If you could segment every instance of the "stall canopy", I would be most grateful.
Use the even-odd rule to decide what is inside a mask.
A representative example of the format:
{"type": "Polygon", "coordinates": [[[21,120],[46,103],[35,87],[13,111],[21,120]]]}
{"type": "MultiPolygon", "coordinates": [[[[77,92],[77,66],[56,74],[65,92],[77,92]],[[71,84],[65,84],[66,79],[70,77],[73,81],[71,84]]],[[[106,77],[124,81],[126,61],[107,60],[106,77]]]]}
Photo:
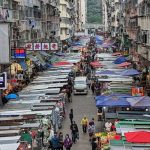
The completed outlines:
{"type": "Polygon", "coordinates": [[[104,70],[106,71],[102,71],[97,74],[106,75],[116,75],[118,74],[113,71],[109,70],[104,70]]]}
{"type": "Polygon", "coordinates": [[[120,64],[127,61],[125,57],[123,56],[121,56],[115,60],[114,63],[115,64],[120,64]]]}
{"type": "Polygon", "coordinates": [[[103,96],[102,95],[102,99],[100,95],[96,102],[96,106],[99,107],[126,107],[130,106],[130,104],[127,100],[127,98],[132,97],[128,95],[120,95],[120,96],[116,94],[117,95],[103,96]]]}
{"type": "Polygon", "coordinates": [[[150,143],[150,132],[142,131],[138,131],[140,132],[129,132],[124,134],[126,139],[128,142],[137,143],[150,143]]]}
{"type": "Polygon", "coordinates": [[[24,71],[28,69],[27,64],[26,65],[25,61],[20,61],[19,63],[21,67],[24,71]]]}
{"type": "Polygon", "coordinates": [[[97,61],[93,61],[95,62],[91,62],[90,65],[95,68],[98,68],[102,66],[102,64],[101,64],[97,61]]]}
{"type": "Polygon", "coordinates": [[[119,67],[126,67],[131,65],[131,63],[129,62],[126,62],[122,63],[116,66],[119,67]]]}
{"type": "Polygon", "coordinates": [[[65,61],[59,61],[61,62],[57,62],[52,65],[54,66],[59,66],[72,65],[72,63],[65,61]]]}
{"type": "Polygon", "coordinates": [[[59,53],[55,53],[55,55],[60,56],[66,56],[66,54],[62,52],[57,52],[59,53]]]}
{"type": "Polygon", "coordinates": [[[130,104],[132,107],[150,107],[150,97],[146,96],[139,96],[141,97],[134,96],[136,97],[128,98],[127,99],[127,100],[130,104]]]}
{"type": "Polygon", "coordinates": [[[122,54],[120,52],[116,52],[111,55],[113,56],[117,56],[122,54]]]}
{"type": "Polygon", "coordinates": [[[132,76],[139,75],[141,73],[139,72],[135,69],[128,69],[124,70],[121,74],[123,76],[132,76]]]}

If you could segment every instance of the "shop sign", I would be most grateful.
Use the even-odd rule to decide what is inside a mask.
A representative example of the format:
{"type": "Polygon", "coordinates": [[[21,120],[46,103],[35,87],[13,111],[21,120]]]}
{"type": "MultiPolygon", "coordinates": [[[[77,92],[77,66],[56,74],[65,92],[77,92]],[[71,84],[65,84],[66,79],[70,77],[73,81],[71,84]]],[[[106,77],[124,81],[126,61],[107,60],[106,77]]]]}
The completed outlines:
{"type": "Polygon", "coordinates": [[[49,49],[54,50],[58,50],[58,43],[51,43],[50,46],[51,48],[49,49]]]}
{"type": "Polygon", "coordinates": [[[5,72],[1,73],[0,74],[0,89],[6,89],[7,87],[7,73],[5,72]]]}
{"type": "Polygon", "coordinates": [[[42,50],[50,50],[50,44],[48,43],[42,43],[42,50]]]}
{"type": "Polygon", "coordinates": [[[14,57],[17,58],[26,58],[26,52],[24,48],[17,48],[16,50],[15,48],[14,57]]]}
{"type": "Polygon", "coordinates": [[[26,43],[26,47],[25,45],[26,49],[27,50],[33,50],[33,44],[31,43],[26,43]]]}
{"type": "Polygon", "coordinates": [[[34,43],[34,50],[40,51],[41,49],[42,51],[41,43],[34,43]]]}

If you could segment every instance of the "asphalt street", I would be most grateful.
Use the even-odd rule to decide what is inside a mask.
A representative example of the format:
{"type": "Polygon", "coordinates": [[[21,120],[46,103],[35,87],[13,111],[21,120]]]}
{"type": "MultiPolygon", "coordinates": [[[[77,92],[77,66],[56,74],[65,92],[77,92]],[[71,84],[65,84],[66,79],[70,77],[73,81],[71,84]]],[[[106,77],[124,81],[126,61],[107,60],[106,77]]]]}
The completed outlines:
{"type": "Polygon", "coordinates": [[[69,114],[70,109],[73,108],[74,112],[74,120],[77,124],[79,129],[79,134],[80,134],[78,142],[72,146],[72,150],[91,150],[91,146],[89,141],[88,132],[87,134],[83,134],[82,131],[82,127],[80,123],[82,118],[83,118],[85,114],[89,120],[93,118],[95,118],[96,130],[96,131],[100,131],[102,130],[102,126],[101,122],[98,122],[97,119],[97,112],[94,99],[94,94],[93,96],[91,92],[89,89],[88,95],[78,95],[72,96],[73,98],[72,103],[67,104],[66,108],[67,114],[67,118],[64,120],[62,128],[62,131],[65,137],[65,134],[70,134],[71,137],[70,125],[69,114]]]}

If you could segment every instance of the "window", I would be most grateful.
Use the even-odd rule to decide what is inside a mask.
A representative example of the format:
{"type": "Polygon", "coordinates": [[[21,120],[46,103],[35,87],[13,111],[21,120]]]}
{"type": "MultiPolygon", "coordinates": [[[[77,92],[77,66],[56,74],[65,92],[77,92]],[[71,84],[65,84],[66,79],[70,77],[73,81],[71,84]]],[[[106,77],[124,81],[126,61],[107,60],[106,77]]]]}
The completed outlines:
{"type": "Polygon", "coordinates": [[[0,0],[0,6],[3,6],[3,0],[0,0]]]}
{"type": "Polygon", "coordinates": [[[61,29],[60,32],[61,36],[63,33],[63,29],[61,29]]]}

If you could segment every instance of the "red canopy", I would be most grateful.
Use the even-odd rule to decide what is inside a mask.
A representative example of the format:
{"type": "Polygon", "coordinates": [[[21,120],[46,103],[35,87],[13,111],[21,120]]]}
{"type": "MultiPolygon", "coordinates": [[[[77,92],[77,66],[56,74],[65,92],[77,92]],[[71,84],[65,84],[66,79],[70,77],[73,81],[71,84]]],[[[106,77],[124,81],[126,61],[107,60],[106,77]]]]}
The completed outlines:
{"type": "Polygon", "coordinates": [[[136,132],[129,132],[124,134],[126,138],[126,139],[128,142],[137,143],[150,143],[150,132],[143,131],[140,131],[136,132]]]}
{"type": "Polygon", "coordinates": [[[97,61],[93,62],[91,62],[90,65],[95,68],[102,67],[102,64],[101,64],[97,61]]]}
{"type": "Polygon", "coordinates": [[[126,67],[132,64],[128,62],[123,62],[125,63],[122,63],[116,66],[121,67],[126,67]]]}
{"type": "Polygon", "coordinates": [[[120,52],[116,52],[111,55],[113,56],[117,56],[122,54],[120,52]]]}
{"type": "Polygon", "coordinates": [[[68,65],[72,65],[72,63],[65,61],[59,61],[61,62],[57,62],[52,65],[55,66],[61,66],[68,65]]]}

